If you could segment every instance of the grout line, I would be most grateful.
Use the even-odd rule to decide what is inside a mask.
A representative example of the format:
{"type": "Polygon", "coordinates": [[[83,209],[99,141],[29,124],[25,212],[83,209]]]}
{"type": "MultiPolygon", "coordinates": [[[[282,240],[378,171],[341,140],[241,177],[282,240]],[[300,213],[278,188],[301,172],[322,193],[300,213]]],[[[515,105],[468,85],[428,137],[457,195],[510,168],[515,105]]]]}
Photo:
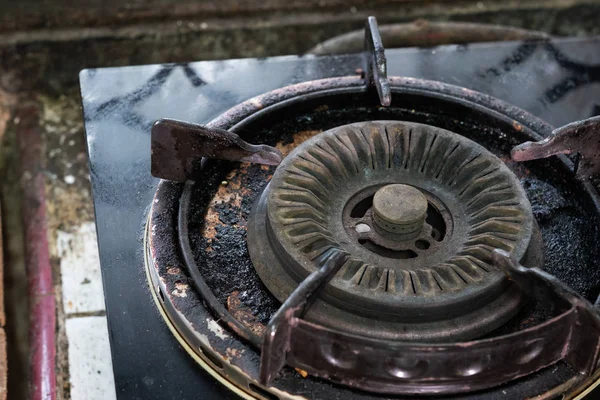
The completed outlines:
{"type": "Polygon", "coordinates": [[[94,317],[102,317],[106,316],[106,311],[104,310],[98,310],[100,311],[81,312],[77,312],[68,314],[64,317],[67,319],[77,318],[94,317]]]}

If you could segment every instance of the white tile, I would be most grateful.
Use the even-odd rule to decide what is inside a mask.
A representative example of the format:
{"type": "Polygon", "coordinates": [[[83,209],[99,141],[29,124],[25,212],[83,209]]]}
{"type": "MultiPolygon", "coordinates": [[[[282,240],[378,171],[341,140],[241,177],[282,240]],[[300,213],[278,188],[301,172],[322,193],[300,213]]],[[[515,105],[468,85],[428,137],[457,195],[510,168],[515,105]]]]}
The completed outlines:
{"type": "Polygon", "coordinates": [[[57,253],[60,258],[60,264],[64,310],[67,315],[74,313],[104,311],[105,305],[96,238],[95,224],[91,222],[83,224],[72,232],[57,231],[57,253]]]}
{"type": "Polygon", "coordinates": [[[71,400],[115,400],[116,396],[107,326],[107,320],[105,316],[70,318],[66,320],[66,331],[68,342],[68,352],[71,394],[71,400]]]}

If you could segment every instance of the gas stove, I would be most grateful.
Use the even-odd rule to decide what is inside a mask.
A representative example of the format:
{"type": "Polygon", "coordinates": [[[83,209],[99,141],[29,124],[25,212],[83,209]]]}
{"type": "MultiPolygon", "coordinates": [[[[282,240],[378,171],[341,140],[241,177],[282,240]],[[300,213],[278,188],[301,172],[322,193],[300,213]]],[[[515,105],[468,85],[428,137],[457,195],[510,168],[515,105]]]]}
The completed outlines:
{"type": "Polygon", "coordinates": [[[347,55],[284,57],[88,70],[80,74],[115,381],[119,398],[350,398],[443,398],[480,399],[577,397],[589,394],[599,380],[600,319],[594,305],[600,284],[597,174],[598,87],[599,39],[547,39],[420,49],[383,49],[374,17],[365,24],[365,52],[347,55]]]}

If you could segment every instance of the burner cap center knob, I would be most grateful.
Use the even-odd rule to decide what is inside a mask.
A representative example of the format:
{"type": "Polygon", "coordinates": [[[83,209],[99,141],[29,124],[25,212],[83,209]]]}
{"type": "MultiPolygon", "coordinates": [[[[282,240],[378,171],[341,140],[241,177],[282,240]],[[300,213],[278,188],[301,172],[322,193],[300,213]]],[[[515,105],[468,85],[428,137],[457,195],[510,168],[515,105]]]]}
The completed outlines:
{"type": "Polygon", "coordinates": [[[401,184],[392,184],[383,187],[377,191],[373,199],[373,217],[376,227],[381,234],[391,235],[397,240],[409,240],[418,236],[422,229],[427,213],[428,203],[424,194],[419,190],[412,186],[401,184]]]}

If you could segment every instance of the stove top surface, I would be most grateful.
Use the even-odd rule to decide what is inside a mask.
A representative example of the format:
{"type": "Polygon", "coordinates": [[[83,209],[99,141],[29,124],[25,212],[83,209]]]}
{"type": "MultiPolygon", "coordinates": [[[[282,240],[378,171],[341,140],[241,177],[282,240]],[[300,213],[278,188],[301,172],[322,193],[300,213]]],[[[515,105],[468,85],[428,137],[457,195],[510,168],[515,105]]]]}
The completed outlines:
{"type": "MultiPolygon", "coordinates": [[[[88,70],[80,74],[100,251],[116,387],[120,399],[196,398],[202,392],[205,398],[234,398],[233,394],[219,384],[200,368],[174,338],[154,305],[144,271],[143,233],[147,215],[158,180],[150,175],[150,127],[157,118],[171,118],[204,124],[238,103],[276,88],[300,82],[328,77],[354,75],[363,62],[360,55],[325,57],[282,57],[260,60],[250,59],[88,70]]],[[[436,80],[486,93],[520,107],[556,126],[598,114],[600,105],[594,103],[600,96],[600,38],[554,40],[549,43],[497,43],[466,46],[448,46],[431,49],[400,49],[387,51],[388,75],[436,80]]]]}

